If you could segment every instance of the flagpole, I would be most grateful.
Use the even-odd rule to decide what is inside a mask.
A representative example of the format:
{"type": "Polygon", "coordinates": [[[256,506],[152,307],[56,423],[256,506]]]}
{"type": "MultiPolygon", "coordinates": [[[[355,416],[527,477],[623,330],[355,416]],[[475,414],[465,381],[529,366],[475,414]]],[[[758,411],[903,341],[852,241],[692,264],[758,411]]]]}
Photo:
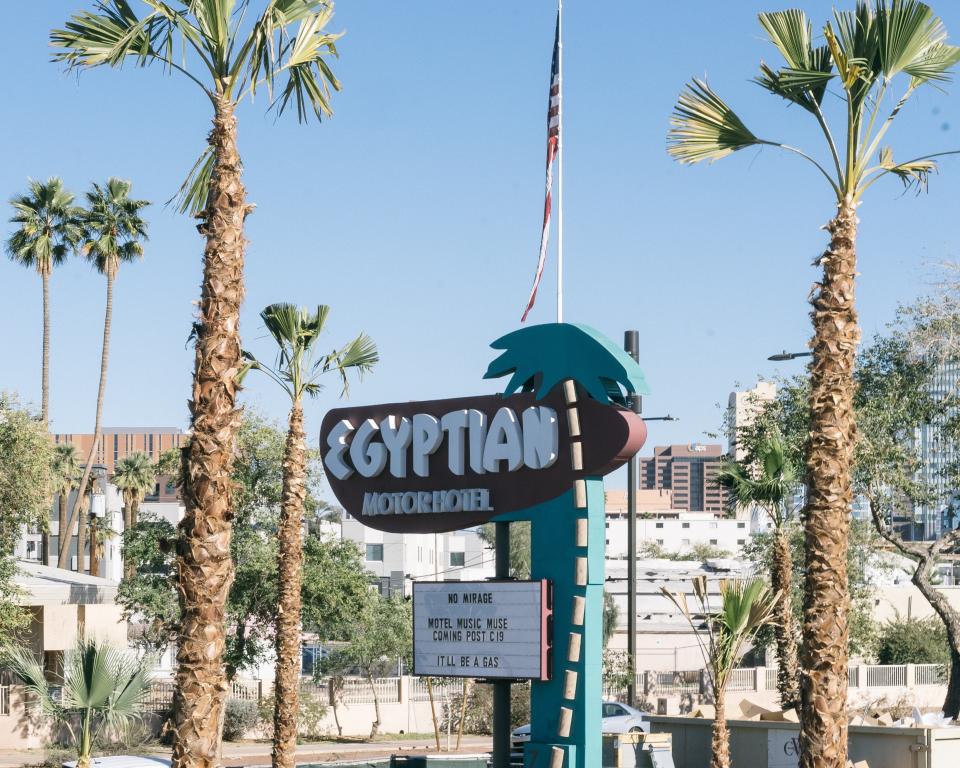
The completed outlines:
{"type": "Polygon", "coordinates": [[[557,201],[558,205],[557,228],[557,323],[563,323],[563,153],[564,135],[562,123],[563,100],[562,91],[563,87],[562,64],[563,57],[562,28],[562,0],[558,0],[558,78],[559,82],[558,115],[558,143],[557,176],[558,190],[557,201]]]}

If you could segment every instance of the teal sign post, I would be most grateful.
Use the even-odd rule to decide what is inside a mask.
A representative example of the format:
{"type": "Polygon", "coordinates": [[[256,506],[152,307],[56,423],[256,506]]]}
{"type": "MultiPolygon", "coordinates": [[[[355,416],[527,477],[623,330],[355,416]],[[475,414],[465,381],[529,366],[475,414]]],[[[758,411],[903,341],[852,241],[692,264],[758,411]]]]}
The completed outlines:
{"type": "MultiPolygon", "coordinates": [[[[605,539],[603,476],[624,463],[642,447],[647,431],[640,417],[625,408],[627,395],[647,393],[643,373],[629,356],[592,328],[571,324],[548,324],[524,328],[500,338],[491,346],[503,352],[490,364],[484,378],[511,377],[502,395],[338,409],[326,414],[321,430],[321,451],[332,489],[351,516],[380,530],[419,532],[456,530],[484,522],[531,521],[532,580],[546,580],[552,588],[552,629],[545,676],[532,680],[532,731],[525,758],[528,768],[596,768],[601,758],[602,640],[605,539]]],[[[462,660],[465,676],[483,677],[467,670],[480,652],[493,665],[497,653],[508,653],[503,644],[471,645],[451,622],[439,637],[451,644],[446,659],[462,660]]]]}

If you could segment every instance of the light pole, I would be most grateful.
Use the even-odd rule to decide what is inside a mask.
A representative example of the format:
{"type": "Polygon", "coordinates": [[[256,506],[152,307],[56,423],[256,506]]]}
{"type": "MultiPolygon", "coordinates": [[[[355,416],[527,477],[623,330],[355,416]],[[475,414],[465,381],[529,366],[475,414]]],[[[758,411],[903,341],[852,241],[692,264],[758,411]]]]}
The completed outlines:
{"type": "Polygon", "coordinates": [[[788,352],[784,350],[779,353],[772,355],[767,358],[768,360],[777,362],[782,361],[788,361],[803,357],[812,357],[812,352],[788,352]]]}

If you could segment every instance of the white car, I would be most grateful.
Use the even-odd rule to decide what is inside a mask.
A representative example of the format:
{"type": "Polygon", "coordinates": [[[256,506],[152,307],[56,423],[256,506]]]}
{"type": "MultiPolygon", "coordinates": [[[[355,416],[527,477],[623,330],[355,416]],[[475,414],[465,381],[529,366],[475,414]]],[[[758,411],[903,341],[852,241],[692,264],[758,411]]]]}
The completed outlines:
{"type": "MultiPolygon", "coordinates": [[[[169,758],[165,758],[154,756],[107,756],[93,758],[90,762],[91,768],[169,768],[171,762],[169,758]]],[[[69,761],[62,764],[63,768],[76,768],[76,761],[69,761]]]]}
{"type": "MultiPolygon", "coordinates": [[[[649,732],[649,726],[644,713],[628,705],[612,701],[603,701],[602,706],[602,734],[614,734],[632,732],[649,732]]],[[[511,742],[514,751],[518,750],[531,739],[531,726],[527,724],[513,730],[511,742]]]]}

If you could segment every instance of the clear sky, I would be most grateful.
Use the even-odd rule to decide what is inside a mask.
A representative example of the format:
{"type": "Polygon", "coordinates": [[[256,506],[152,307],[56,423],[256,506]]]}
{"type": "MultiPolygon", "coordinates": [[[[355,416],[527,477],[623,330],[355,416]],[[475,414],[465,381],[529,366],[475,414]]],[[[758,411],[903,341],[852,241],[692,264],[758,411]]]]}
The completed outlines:
{"type": "MultiPolygon", "coordinates": [[[[332,28],[346,31],[334,67],[343,83],[332,120],[306,126],[265,114],[266,98],[239,110],[240,145],[249,197],[258,207],[248,220],[247,291],[242,328],[246,347],[263,356],[271,352],[257,312],[274,301],[332,305],[327,347],[363,329],[378,342],[383,362],[350,396],[354,403],[443,397],[494,391],[495,384],[479,379],[492,356],[488,343],[517,326],[535,266],[542,206],[546,100],[555,4],[550,0],[490,4],[428,0],[340,0],[332,28]]],[[[565,319],[591,324],[618,341],[627,327],[640,330],[642,363],[654,394],[645,400],[646,414],[677,414],[679,423],[651,425],[649,445],[701,440],[721,422],[718,408],[734,385],[778,372],[765,358],[779,349],[803,350],[809,334],[807,294],[818,272],[810,265],[826,242],[820,226],[832,216],[831,194],[811,168],[774,150],[748,151],[708,167],[681,168],[665,154],[665,132],[676,95],[690,75],[705,75],[758,135],[822,149],[811,119],[749,83],[761,58],[777,61],[754,18],[768,4],[567,0],[565,11],[565,319]]],[[[210,108],[197,88],[181,77],[130,67],[68,76],[48,60],[47,31],[90,0],[46,0],[10,8],[0,58],[4,113],[0,125],[0,192],[7,198],[24,188],[26,179],[60,175],[77,193],[112,174],[133,180],[135,194],[156,202],[148,211],[151,236],[143,262],[123,267],[118,278],[104,423],[109,426],[186,425],[192,354],[185,346],[199,285],[203,243],[190,220],[163,206],[199,153],[209,127],[210,108]]],[[[859,308],[866,335],[882,329],[900,303],[928,291],[938,262],[957,257],[960,160],[947,159],[926,196],[904,195],[896,180],[874,186],[861,209],[859,308]]],[[[75,258],[52,277],[52,428],[64,432],[92,431],[101,341],[104,280],[75,258]]],[[[40,403],[41,294],[39,277],[4,260],[0,265],[0,302],[7,332],[0,337],[0,387],[40,403]]],[[[960,146],[960,96],[927,87],[914,98],[891,136],[898,159],[960,146]]],[[[287,404],[266,378],[251,378],[242,400],[281,420],[287,404]]],[[[553,254],[532,322],[554,320],[553,254]]],[[[311,436],[339,393],[334,381],[306,413],[311,436]]],[[[935,6],[960,40],[960,6],[941,1],[935,6]]],[[[819,26],[828,16],[828,2],[803,2],[819,26]]]]}

